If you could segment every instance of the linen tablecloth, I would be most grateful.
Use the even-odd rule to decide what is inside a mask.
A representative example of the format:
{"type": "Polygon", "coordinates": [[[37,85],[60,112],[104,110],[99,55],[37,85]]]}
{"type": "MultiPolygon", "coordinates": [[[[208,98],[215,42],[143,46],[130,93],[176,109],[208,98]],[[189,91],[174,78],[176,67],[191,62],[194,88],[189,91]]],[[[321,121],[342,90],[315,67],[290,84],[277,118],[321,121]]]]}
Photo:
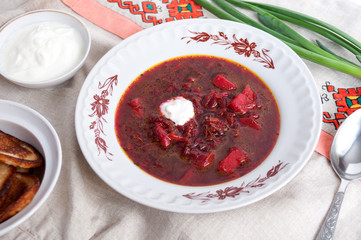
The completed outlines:
{"type": "MultiPolygon", "coordinates": [[[[123,30],[116,32],[118,28],[103,22],[99,24],[99,19],[69,3],[78,1],[42,0],[2,0],[0,4],[0,26],[11,18],[30,10],[49,8],[72,12],[84,20],[92,35],[92,47],[88,58],[84,66],[72,79],[63,86],[51,89],[29,89],[15,85],[0,76],[0,99],[9,100],[24,104],[36,110],[49,120],[56,130],[61,140],[63,151],[63,164],[60,176],[54,191],[38,211],[26,221],[0,239],[128,239],[159,239],[163,240],[218,239],[288,239],[315,239],[340,182],[337,176],[333,171],[327,158],[315,152],[302,171],[287,185],[267,198],[248,206],[234,210],[210,214],[185,214],[166,212],[141,205],[119,194],[105,184],[92,170],[83,156],[76,139],[74,117],[77,96],[88,73],[100,58],[109,50],[133,32],[122,31],[128,26],[118,26],[123,30]]],[[[323,109],[323,130],[333,136],[339,126],[358,106],[351,106],[344,100],[349,96],[357,97],[361,95],[361,79],[354,77],[305,61],[312,73],[317,84],[323,109]]],[[[193,15],[188,15],[173,11],[177,5],[190,4],[189,0],[135,0],[131,1],[113,0],[92,0],[93,4],[103,7],[129,19],[137,26],[135,32],[155,25],[188,17],[215,18],[212,14],[193,5],[193,15]]],[[[357,0],[287,0],[258,0],[258,1],[289,8],[323,20],[343,30],[357,39],[361,40],[361,3],[357,0]]],[[[335,234],[335,239],[361,240],[361,184],[358,180],[348,187],[340,214],[335,234]]],[[[349,53],[326,41],[329,47],[337,51],[343,56],[352,57],[349,53]]],[[[306,31],[295,27],[301,33],[312,40],[317,38],[306,31]]]]}

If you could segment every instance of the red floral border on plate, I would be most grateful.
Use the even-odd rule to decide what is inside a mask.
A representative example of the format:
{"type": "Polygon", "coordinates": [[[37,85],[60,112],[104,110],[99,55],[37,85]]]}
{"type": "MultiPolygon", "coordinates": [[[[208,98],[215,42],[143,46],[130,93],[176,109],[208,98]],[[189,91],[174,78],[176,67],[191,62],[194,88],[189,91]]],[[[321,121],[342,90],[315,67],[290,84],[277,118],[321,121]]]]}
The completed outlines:
{"type": "Polygon", "coordinates": [[[118,82],[118,75],[110,77],[104,81],[104,83],[98,82],[98,89],[101,90],[100,94],[93,95],[94,100],[91,104],[91,109],[93,112],[88,116],[96,119],[90,123],[89,129],[94,131],[95,137],[95,143],[98,149],[99,156],[103,151],[108,160],[113,160],[110,158],[114,155],[108,151],[108,147],[105,140],[104,140],[103,136],[107,136],[106,135],[103,128],[105,123],[107,122],[104,116],[108,114],[109,106],[108,106],[110,101],[107,97],[113,93],[114,84],[116,86],[118,82]]]}
{"type": "Polygon", "coordinates": [[[260,176],[252,181],[248,182],[247,185],[244,181],[239,187],[232,186],[217,190],[216,193],[205,192],[203,193],[189,193],[182,196],[193,200],[199,200],[203,203],[204,203],[214,198],[216,198],[219,200],[223,200],[227,198],[234,198],[240,194],[241,193],[249,193],[251,188],[257,188],[261,187],[265,185],[267,180],[275,176],[276,175],[288,165],[288,163],[286,164],[280,161],[277,165],[272,167],[267,173],[265,177],[261,178],[261,176],[260,176]]]}
{"type": "Polygon", "coordinates": [[[223,32],[219,32],[218,34],[211,34],[204,32],[198,32],[188,31],[195,36],[187,37],[183,37],[180,39],[188,39],[187,44],[193,41],[198,42],[196,43],[203,42],[209,42],[207,41],[213,42],[210,44],[214,44],[227,46],[225,50],[233,48],[236,53],[245,57],[249,57],[253,56],[254,58],[253,60],[264,64],[263,67],[273,69],[275,68],[273,60],[268,54],[269,50],[264,48],[260,51],[256,50],[257,44],[254,42],[249,42],[247,38],[237,38],[234,33],[231,39],[223,32]]]}

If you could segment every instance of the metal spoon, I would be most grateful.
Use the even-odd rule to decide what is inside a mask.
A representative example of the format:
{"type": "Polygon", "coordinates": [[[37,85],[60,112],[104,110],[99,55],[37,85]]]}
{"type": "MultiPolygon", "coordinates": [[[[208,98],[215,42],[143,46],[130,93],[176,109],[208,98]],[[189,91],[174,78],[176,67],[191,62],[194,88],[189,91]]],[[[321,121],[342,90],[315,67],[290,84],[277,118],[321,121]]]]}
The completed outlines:
{"type": "Polygon", "coordinates": [[[332,167],[340,178],[341,182],[339,189],[334,198],[328,213],[316,240],[328,240],[333,239],[334,232],[336,225],[338,216],[341,206],[346,188],[351,181],[361,178],[361,109],[352,113],[341,125],[336,134],[332,143],[330,155],[332,167]]]}

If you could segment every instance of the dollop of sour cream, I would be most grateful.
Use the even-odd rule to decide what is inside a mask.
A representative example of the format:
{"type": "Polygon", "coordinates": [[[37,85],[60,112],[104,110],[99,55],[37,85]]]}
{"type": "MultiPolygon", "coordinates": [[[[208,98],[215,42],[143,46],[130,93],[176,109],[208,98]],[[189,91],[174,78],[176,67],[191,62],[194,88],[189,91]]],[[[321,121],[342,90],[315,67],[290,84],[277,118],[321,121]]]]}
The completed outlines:
{"type": "Polygon", "coordinates": [[[193,104],[190,100],[188,100],[183,97],[180,96],[169,100],[165,102],[160,105],[160,110],[163,115],[167,118],[171,120],[177,125],[178,125],[182,126],[192,118],[195,116],[193,104]]]}
{"type": "Polygon", "coordinates": [[[12,35],[3,46],[2,51],[2,60],[5,73],[14,78],[22,81],[33,82],[39,82],[49,80],[60,76],[70,71],[80,62],[85,51],[85,47],[82,39],[79,33],[72,27],[68,25],[55,22],[43,22],[36,24],[30,25],[19,30],[12,35]]]}

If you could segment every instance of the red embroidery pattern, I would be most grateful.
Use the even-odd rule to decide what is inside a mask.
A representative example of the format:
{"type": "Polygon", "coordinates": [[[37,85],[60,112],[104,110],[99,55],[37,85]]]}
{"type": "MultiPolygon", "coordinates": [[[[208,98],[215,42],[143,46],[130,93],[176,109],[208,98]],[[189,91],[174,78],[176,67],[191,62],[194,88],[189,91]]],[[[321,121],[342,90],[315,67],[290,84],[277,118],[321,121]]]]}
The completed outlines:
{"type": "Polygon", "coordinates": [[[336,104],[338,112],[340,112],[345,113],[349,115],[361,107],[361,97],[360,99],[361,93],[361,88],[348,88],[350,89],[338,88],[338,93],[334,93],[333,96],[336,101],[336,104]]]}
{"type": "Polygon", "coordinates": [[[108,108],[109,103],[109,99],[106,98],[113,93],[113,84],[117,85],[118,82],[117,75],[114,76],[109,78],[105,80],[103,84],[99,81],[98,89],[102,90],[100,95],[96,94],[93,96],[94,100],[91,104],[91,110],[94,112],[88,116],[97,118],[96,120],[90,123],[89,129],[94,130],[95,138],[95,143],[98,149],[99,156],[103,150],[108,160],[111,160],[112,153],[108,152],[108,147],[105,140],[100,136],[105,135],[103,128],[105,122],[107,122],[104,116],[108,113],[109,107],[108,108]]]}
{"type": "Polygon", "coordinates": [[[234,198],[240,194],[241,193],[249,193],[251,188],[256,188],[264,186],[266,183],[266,181],[277,174],[289,164],[284,164],[283,162],[279,162],[277,165],[272,167],[267,173],[265,177],[261,178],[261,176],[260,176],[254,180],[246,184],[244,181],[241,185],[242,186],[237,187],[231,186],[232,187],[227,187],[224,189],[220,189],[215,192],[217,193],[204,192],[206,193],[191,193],[183,195],[185,197],[194,200],[199,200],[203,203],[207,202],[213,198],[217,198],[219,200],[223,200],[230,197],[234,198]]]}
{"type": "Polygon", "coordinates": [[[160,24],[164,22],[168,22],[176,20],[195,18],[203,16],[202,8],[192,0],[162,0],[162,4],[158,4],[150,1],[142,1],[141,4],[135,4],[131,1],[117,0],[107,0],[108,2],[113,3],[117,3],[120,9],[128,9],[131,14],[141,16],[143,22],[147,23],[151,23],[154,25],[160,24]],[[168,16],[163,19],[156,16],[159,14],[165,5],[168,10],[168,16]]]}
{"type": "Polygon", "coordinates": [[[253,55],[255,61],[263,63],[265,68],[275,69],[273,61],[271,57],[267,55],[268,49],[262,49],[262,54],[256,50],[257,44],[253,42],[250,43],[247,38],[243,39],[243,38],[238,39],[233,33],[233,39],[229,39],[223,32],[219,32],[218,35],[210,34],[203,32],[195,32],[189,31],[196,36],[190,37],[184,37],[181,39],[190,39],[187,44],[193,41],[198,42],[196,43],[210,41],[214,44],[223,45],[228,47],[224,48],[227,49],[233,48],[237,54],[242,55],[246,57],[250,57],[253,55]]]}
{"type": "Polygon", "coordinates": [[[343,119],[346,119],[346,116],[343,114],[335,113],[335,118],[332,118],[329,112],[323,112],[323,122],[326,123],[330,123],[334,125],[335,129],[338,129],[340,125],[340,122],[339,121],[343,119]]]}
{"type": "MultiPolygon", "coordinates": [[[[345,89],[346,88],[340,88],[336,90],[334,86],[330,85],[328,81],[322,88],[328,92],[332,92],[332,96],[334,100],[337,107],[337,111],[334,115],[334,119],[329,112],[323,112],[323,123],[329,123],[333,124],[336,130],[340,127],[340,120],[344,120],[348,116],[361,107],[361,87],[345,89]]],[[[321,97],[322,102],[330,100],[327,95],[323,94],[321,97]]]]}
{"type": "Polygon", "coordinates": [[[166,5],[169,10],[169,16],[172,18],[166,18],[167,22],[175,20],[173,19],[179,20],[184,19],[197,18],[203,16],[203,12],[201,11],[201,7],[193,2],[194,1],[184,0],[179,0],[179,2],[173,0],[170,4],[166,5]]]}
{"type": "Polygon", "coordinates": [[[140,15],[142,19],[143,22],[147,23],[151,23],[155,25],[162,23],[162,19],[157,19],[157,17],[151,16],[150,17],[148,13],[157,13],[157,9],[155,7],[154,3],[148,2],[142,4],[143,10],[138,4],[134,4],[130,1],[114,0],[108,0],[108,2],[114,3],[116,2],[121,9],[129,9],[130,12],[135,15],[140,15]]]}

